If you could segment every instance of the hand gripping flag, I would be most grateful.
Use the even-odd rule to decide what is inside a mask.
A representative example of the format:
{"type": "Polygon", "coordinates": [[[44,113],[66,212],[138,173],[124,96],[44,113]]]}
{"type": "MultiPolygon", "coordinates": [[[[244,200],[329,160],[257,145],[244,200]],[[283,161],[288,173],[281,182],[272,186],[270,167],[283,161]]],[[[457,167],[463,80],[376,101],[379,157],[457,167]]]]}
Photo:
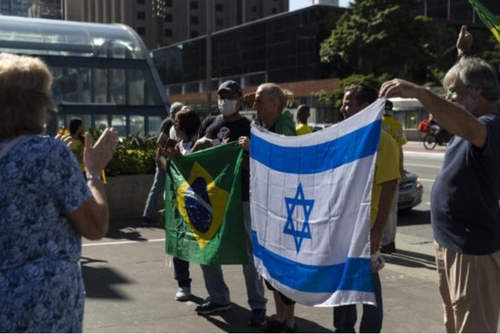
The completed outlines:
{"type": "Polygon", "coordinates": [[[494,35],[498,42],[500,42],[500,19],[492,13],[481,3],[477,0],[469,0],[469,1],[478,15],[481,20],[492,33],[494,35]]]}
{"type": "Polygon", "coordinates": [[[244,264],[248,262],[246,250],[245,235],[241,197],[241,187],[240,170],[243,154],[243,150],[234,142],[190,154],[177,159],[170,160],[166,174],[165,206],[166,234],[166,253],[187,261],[202,264],[244,264]]]}
{"type": "Polygon", "coordinates": [[[380,99],[363,111],[338,124],[305,136],[287,137],[276,135],[256,126],[252,128],[250,161],[252,235],[255,264],[259,273],[283,294],[301,304],[312,306],[334,306],[358,303],[375,304],[374,292],[371,273],[370,246],[370,214],[371,192],[381,126],[381,116],[386,100],[380,99]]]}

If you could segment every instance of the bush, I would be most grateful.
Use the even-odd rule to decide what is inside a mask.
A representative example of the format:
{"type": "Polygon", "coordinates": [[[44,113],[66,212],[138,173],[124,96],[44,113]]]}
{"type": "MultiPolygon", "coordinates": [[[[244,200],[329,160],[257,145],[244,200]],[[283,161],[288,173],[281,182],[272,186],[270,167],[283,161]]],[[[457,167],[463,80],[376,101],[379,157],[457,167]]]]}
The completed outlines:
{"type": "Polygon", "coordinates": [[[156,149],[149,149],[145,150],[141,149],[127,149],[123,147],[118,147],[112,159],[105,169],[108,176],[126,175],[147,174],[154,174],[155,172],[156,165],[155,165],[156,149]]]}
{"type": "MultiPolygon", "coordinates": [[[[147,174],[154,174],[156,168],[155,159],[157,150],[156,145],[156,136],[149,136],[144,138],[140,137],[138,132],[136,133],[127,135],[126,137],[121,138],[115,153],[106,168],[106,175],[109,176],[128,175],[147,174]]],[[[96,129],[91,131],[93,137],[96,142],[102,132],[96,129]]]]}

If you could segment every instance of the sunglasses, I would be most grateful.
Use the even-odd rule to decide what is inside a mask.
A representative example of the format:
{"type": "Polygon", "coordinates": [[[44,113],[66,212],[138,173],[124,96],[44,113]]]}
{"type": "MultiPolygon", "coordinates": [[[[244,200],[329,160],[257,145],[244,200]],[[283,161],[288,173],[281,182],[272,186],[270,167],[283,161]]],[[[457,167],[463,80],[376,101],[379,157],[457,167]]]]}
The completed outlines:
{"type": "Polygon", "coordinates": [[[457,96],[460,92],[465,90],[469,88],[471,86],[466,85],[459,88],[453,89],[448,89],[444,95],[445,99],[446,98],[456,99],[457,96]]]}

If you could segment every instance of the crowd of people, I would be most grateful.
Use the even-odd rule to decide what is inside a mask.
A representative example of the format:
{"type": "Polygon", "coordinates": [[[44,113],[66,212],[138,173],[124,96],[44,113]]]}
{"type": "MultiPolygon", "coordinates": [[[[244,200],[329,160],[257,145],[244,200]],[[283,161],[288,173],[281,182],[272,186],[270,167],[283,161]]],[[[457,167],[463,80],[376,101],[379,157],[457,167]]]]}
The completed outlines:
{"type": "MultiPolygon", "coordinates": [[[[111,159],[118,144],[118,135],[112,128],[106,128],[94,145],[90,134],[84,134],[82,120],[74,120],[70,125],[71,135],[64,139],[43,136],[47,108],[55,108],[51,96],[52,76],[41,59],[0,53],[0,204],[1,249],[0,266],[0,332],[82,332],[84,290],[80,268],[81,238],[100,239],[106,234],[110,222],[101,172],[111,159]]],[[[500,284],[497,279],[500,273],[500,177],[500,116],[495,104],[500,96],[497,72],[483,60],[462,54],[471,46],[472,36],[463,26],[456,44],[461,58],[445,75],[443,85],[447,92],[444,98],[421,86],[401,79],[394,79],[383,83],[379,90],[362,83],[346,86],[340,110],[345,119],[357,114],[380,97],[387,98],[398,97],[418,99],[440,124],[455,135],[447,149],[441,173],[437,177],[431,196],[431,219],[434,236],[439,288],[443,304],[445,328],[449,332],[496,332],[500,312],[500,284]]],[[[289,110],[290,92],[273,83],[262,83],[255,91],[245,95],[240,85],[232,80],[221,83],[217,92],[219,114],[201,120],[194,108],[179,102],[172,104],[169,115],[161,125],[157,142],[156,175],[144,209],[142,223],[146,226],[156,225],[156,203],[164,191],[167,160],[230,142],[237,142],[245,151],[241,174],[243,212],[249,263],[242,266],[251,314],[248,324],[261,327],[262,332],[299,332],[295,317],[295,301],[284,295],[258,274],[253,261],[250,208],[249,159],[251,121],[239,113],[245,102],[256,110],[255,125],[284,136],[308,135],[311,131],[307,124],[311,109],[306,105],[299,105],[295,122],[289,110]],[[273,319],[268,317],[264,284],[271,291],[276,309],[273,319]]],[[[374,264],[383,263],[381,253],[395,253],[398,180],[405,177],[402,146],[407,142],[400,124],[393,118],[391,102],[387,100],[376,160],[371,203],[370,250],[374,264]]],[[[224,280],[223,269],[220,265],[200,265],[208,297],[195,310],[201,316],[232,309],[229,289],[224,280]]],[[[371,272],[377,305],[364,305],[359,327],[361,332],[381,332],[383,327],[383,308],[382,287],[379,275],[380,265],[374,265],[371,272]]],[[[354,332],[357,319],[356,304],[333,307],[333,325],[336,332],[354,332]]],[[[179,288],[175,296],[178,301],[187,301],[191,294],[190,263],[174,257],[174,276],[179,288]]]]}

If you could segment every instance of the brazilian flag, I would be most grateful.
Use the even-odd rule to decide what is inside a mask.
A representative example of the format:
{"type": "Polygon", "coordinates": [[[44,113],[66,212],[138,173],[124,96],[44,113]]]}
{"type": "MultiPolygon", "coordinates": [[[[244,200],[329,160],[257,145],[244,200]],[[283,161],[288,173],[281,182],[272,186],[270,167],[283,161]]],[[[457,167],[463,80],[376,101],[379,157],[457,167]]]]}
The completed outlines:
{"type": "Polygon", "coordinates": [[[241,197],[241,166],[243,158],[243,149],[233,142],[190,154],[177,159],[170,159],[166,174],[165,202],[166,238],[166,253],[187,261],[202,264],[243,264],[248,263],[246,250],[245,235],[241,197]]]}
{"type": "Polygon", "coordinates": [[[477,0],[469,0],[469,1],[475,10],[481,20],[491,31],[499,43],[500,41],[500,20],[483,5],[477,0]]]}

